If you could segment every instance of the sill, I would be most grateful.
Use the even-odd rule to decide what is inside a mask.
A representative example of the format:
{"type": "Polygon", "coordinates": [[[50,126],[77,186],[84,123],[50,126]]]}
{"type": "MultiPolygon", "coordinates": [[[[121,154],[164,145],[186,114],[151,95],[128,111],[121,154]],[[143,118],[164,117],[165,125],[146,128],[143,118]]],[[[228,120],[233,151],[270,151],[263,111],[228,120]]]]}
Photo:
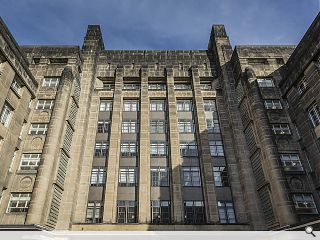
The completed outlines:
{"type": "Polygon", "coordinates": [[[26,175],[30,175],[28,174],[33,175],[37,174],[37,171],[39,170],[23,170],[19,169],[18,171],[17,169],[17,174],[26,175]]]}
{"type": "Polygon", "coordinates": [[[284,170],[285,174],[298,174],[296,175],[301,174],[305,174],[305,171],[303,170],[284,170]]]}
{"type": "Polygon", "coordinates": [[[26,212],[5,212],[6,215],[25,215],[28,213],[26,212]]]}
{"type": "Polygon", "coordinates": [[[20,99],[21,99],[21,96],[19,92],[18,92],[14,89],[10,87],[10,88],[15,95],[20,99]]]}

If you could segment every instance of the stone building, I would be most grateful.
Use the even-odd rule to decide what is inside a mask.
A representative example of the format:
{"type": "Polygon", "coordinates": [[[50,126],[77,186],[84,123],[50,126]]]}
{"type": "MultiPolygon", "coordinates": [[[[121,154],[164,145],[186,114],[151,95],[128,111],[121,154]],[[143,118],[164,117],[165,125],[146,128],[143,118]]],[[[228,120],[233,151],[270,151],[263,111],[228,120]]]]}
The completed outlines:
{"type": "Polygon", "coordinates": [[[99,25],[89,25],[81,48],[77,46],[18,46],[4,23],[0,20],[0,186],[2,190],[0,204],[0,223],[2,228],[37,226],[50,229],[89,230],[266,230],[293,227],[319,219],[320,199],[320,95],[320,15],[318,15],[298,46],[236,46],[233,50],[223,25],[213,25],[207,50],[105,50],[99,25]]]}

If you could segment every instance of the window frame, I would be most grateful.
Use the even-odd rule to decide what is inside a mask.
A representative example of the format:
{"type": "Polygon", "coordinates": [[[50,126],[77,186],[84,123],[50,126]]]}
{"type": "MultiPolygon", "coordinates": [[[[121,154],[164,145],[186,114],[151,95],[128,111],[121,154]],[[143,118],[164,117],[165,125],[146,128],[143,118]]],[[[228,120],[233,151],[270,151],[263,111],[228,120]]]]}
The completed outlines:
{"type": "Polygon", "coordinates": [[[228,168],[225,166],[213,166],[212,168],[215,185],[217,187],[230,187],[228,175],[228,168]]]}
{"type": "Polygon", "coordinates": [[[162,112],[166,111],[166,100],[150,100],[149,109],[150,112],[162,112]]]}
{"type": "Polygon", "coordinates": [[[6,128],[9,125],[12,118],[13,113],[14,109],[12,108],[10,104],[8,104],[5,100],[3,107],[1,111],[0,118],[0,123],[4,125],[6,128]]]}
{"type": "Polygon", "coordinates": [[[218,140],[214,141],[209,141],[210,155],[212,157],[224,157],[225,155],[223,141],[221,140],[218,140]]]}
{"type": "Polygon", "coordinates": [[[178,129],[180,134],[195,133],[195,125],[194,120],[190,119],[178,119],[178,129]]]}
{"type": "Polygon", "coordinates": [[[318,127],[320,124],[320,111],[319,107],[317,103],[315,103],[311,105],[308,109],[308,113],[309,119],[310,119],[312,123],[314,128],[318,127]]]}
{"type": "Polygon", "coordinates": [[[263,101],[265,102],[264,103],[265,109],[270,110],[282,110],[283,108],[283,106],[280,99],[267,99],[263,101]]]}
{"type": "Polygon", "coordinates": [[[138,219],[137,218],[137,202],[135,201],[118,200],[117,203],[117,223],[124,224],[137,223],[138,219]],[[123,216],[123,221],[120,222],[119,219],[119,215],[122,214],[123,216]]]}
{"type": "Polygon", "coordinates": [[[29,128],[28,135],[46,135],[46,134],[48,130],[48,124],[46,123],[31,123],[30,127],[29,128]],[[38,127],[33,127],[35,125],[38,127]],[[44,127],[39,127],[42,125],[44,127]],[[34,134],[33,132],[34,130],[34,134]]]}
{"type": "Polygon", "coordinates": [[[296,210],[300,212],[298,213],[305,214],[318,214],[318,210],[314,200],[313,195],[312,193],[294,193],[292,196],[293,202],[296,210]],[[301,195],[302,199],[301,199],[303,202],[297,200],[297,196],[300,195],[301,195]],[[313,201],[308,201],[306,200],[306,196],[307,196],[311,197],[309,199],[313,201]],[[314,206],[306,206],[310,204],[314,206]],[[308,212],[311,210],[313,212],[308,212]],[[303,210],[307,210],[307,212],[305,211],[303,210]]]}
{"type": "Polygon", "coordinates": [[[206,223],[205,215],[205,211],[204,202],[202,201],[201,201],[188,200],[184,201],[184,220],[185,224],[202,224],[206,223]]]}
{"type": "Polygon", "coordinates": [[[138,100],[124,100],[123,103],[123,112],[139,112],[140,101],[138,100]]]}
{"type": "Polygon", "coordinates": [[[101,99],[99,105],[99,112],[108,112],[113,110],[113,101],[111,100],[101,99]]]}
{"type": "Polygon", "coordinates": [[[151,209],[151,222],[154,224],[170,224],[171,222],[171,202],[166,200],[151,200],[151,205],[150,203],[151,209]]]}
{"type": "Polygon", "coordinates": [[[202,183],[201,182],[201,172],[199,167],[195,166],[191,166],[187,167],[183,166],[184,167],[181,167],[183,187],[201,187],[202,183]]]}
{"type": "Polygon", "coordinates": [[[103,202],[101,201],[88,201],[87,205],[86,214],[86,218],[85,222],[89,224],[91,223],[94,224],[98,223],[102,223],[103,215],[103,202]],[[92,220],[89,220],[88,213],[92,208],[92,220]],[[90,205],[92,206],[89,206],[90,205]]]}
{"type": "Polygon", "coordinates": [[[170,171],[168,167],[162,167],[158,166],[160,167],[151,167],[150,170],[150,183],[151,187],[169,187],[170,185],[170,171]]]}
{"type": "Polygon", "coordinates": [[[38,170],[40,164],[41,156],[43,154],[39,153],[23,153],[21,156],[19,168],[19,170],[23,171],[34,170],[38,170]],[[32,155],[36,155],[38,157],[32,157],[32,155]],[[29,155],[30,157],[28,158],[25,156],[29,155]],[[28,167],[30,167],[26,169],[22,169],[25,168],[28,167]],[[23,164],[24,162],[28,164],[23,164]],[[35,164],[30,164],[31,162],[35,164]]]}
{"type": "Polygon", "coordinates": [[[236,224],[237,222],[234,206],[233,202],[231,201],[218,201],[217,204],[218,204],[218,208],[219,222],[222,224],[236,224]],[[230,217],[230,214],[234,215],[232,216],[234,217],[230,217]]]}
{"type": "Polygon", "coordinates": [[[11,192],[6,211],[6,213],[20,213],[25,212],[25,214],[28,210],[31,199],[31,197],[32,193],[28,192],[11,192]],[[15,207],[13,206],[12,205],[12,201],[15,201],[15,207]],[[12,209],[15,209],[19,211],[12,211],[12,209]],[[13,196],[13,195],[17,195],[18,196],[13,196]],[[28,196],[23,196],[23,195],[27,195],[28,196]],[[21,208],[20,205],[23,205],[21,208]],[[20,204],[23,203],[25,204],[20,204]]]}
{"type": "Polygon", "coordinates": [[[119,169],[118,186],[121,187],[135,187],[138,183],[138,171],[136,167],[120,167],[119,169]]]}
{"type": "Polygon", "coordinates": [[[179,144],[180,150],[180,156],[183,157],[198,157],[199,153],[198,150],[198,146],[196,142],[194,141],[192,142],[180,142],[180,146],[179,144]]]}
{"type": "Polygon", "coordinates": [[[176,106],[177,112],[192,112],[193,110],[193,101],[190,99],[186,99],[184,100],[177,100],[176,102],[176,106]]]}
{"type": "Polygon", "coordinates": [[[122,120],[121,127],[121,133],[129,134],[134,133],[138,133],[139,131],[139,123],[137,121],[133,120],[124,120],[123,122],[122,120]]]}
{"type": "Polygon", "coordinates": [[[138,150],[138,146],[137,142],[129,141],[122,141],[120,145],[120,153],[121,157],[137,157],[139,152],[138,150]],[[129,151],[124,151],[126,149],[129,151]],[[132,151],[133,150],[135,151],[132,151]]]}
{"type": "Polygon", "coordinates": [[[93,167],[92,167],[91,171],[90,186],[93,187],[98,187],[105,186],[106,182],[107,172],[105,167],[103,166],[95,166],[93,167]]]}
{"type": "Polygon", "coordinates": [[[272,78],[257,78],[257,81],[259,88],[271,88],[275,87],[274,79],[272,78]]]}
{"type": "Polygon", "coordinates": [[[55,88],[59,85],[61,78],[59,77],[53,77],[53,76],[51,77],[45,76],[42,83],[42,87],[55,87],[55,88]],[[49,82],[46,81],[49,80],[49,82]]]}
{"type": "Polygon", "coordinates": [[[290,135],[292,134],[289,124],[273,124],[271,125],[272,127],[272,131],[274,135],[290,135]]]}
{"type": "Polygon", "coordinates": [[[54,106],[54,100],[52,99],[38,99],[36,106],[35,110],[36,109],[37,110],[52,110],[54,106]],[[48,104],[49,102],[49,106],[48,104]],[[40,107],[41,106],[43,107],[40,107]]]}
{"type": "Polygon", "coordinates": [[[301,162],[300,157],[298,153],[281,153],[280,156],[280,158],[284,171],[289,171],[287,172],[294,171],[304,171],[304,169],[301,162]],[[296,156],[296,159],[292,159],[294,155],[295,158],[296,156]],[[284,158],[287,157],[287,159],[284,158]],[[297,166],[295,165],[296,163],[297,165],[297,166]]]}

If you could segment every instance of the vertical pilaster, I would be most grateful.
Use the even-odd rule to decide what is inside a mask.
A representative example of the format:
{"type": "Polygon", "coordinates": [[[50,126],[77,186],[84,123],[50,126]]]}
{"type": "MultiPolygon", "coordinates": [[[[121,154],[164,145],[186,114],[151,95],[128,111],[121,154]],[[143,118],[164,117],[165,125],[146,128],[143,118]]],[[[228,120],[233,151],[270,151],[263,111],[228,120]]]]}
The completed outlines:
{"type": "Polygon", "coordinates": [[[262,158],[262,162],[265,174],[268,176],[268,180],[271,192],[272,201],[280,226],[292,225],[297,223],[297,217],[287,188],[286,187],[286,179],[282,172],[282,168],[278,161],[279,155],[277,147],[273,139],[274,137],[269,124],[268,118],[261,95],[259,87],[255,77],[254,70],[247,68],[246,73],[247,80],[245,86],[247,92],[248,100],[254,118],[254,122],[261,147],[262,158]]]}
{"type": "Polygon", "coordinates": [[[61,145],[63,133],[68,107],[68,105],[71,93],[73,78],[72,70],[70,67],[66,67],[61,74],[61,78],[55,101],[55,105],[53,109],[49,126],[43,150],[41,162],[38,171],[32,195],[32,199],[30,204],[26,221],[27,224],[45,224],[51,201],[50,200],[52,192],[52,187],[56,176],[55,171],[58,163],[59,149],[61,145]]]}
{"type": "Polygon", "coordinates": [[[116,70],[114,96],[113,101],[112,118],[110,135],[109,142],[108,167],[107,165],[107,177],[105,193],[104,198],[104,204],[103,221],[107,223],[116,223],[117,207],[116,208],[117,201],[118,178],[119,170],[120,147],[121,135],[121,130],[122,108],[123,101],[122,94],[123,78],[124,70],[122,66],[118,66],[116,70]]]}
{"type": "Polygon", "coordinates": [[[181,175],[180,150],[179,133],[178,128],[176,104],[176,100],[174,88],[174,81],[173,72],[172,68],[166,68],[167,80],[167,94],[169,114],[169,127],[170,153],[171,173],[172,210],[173,212],[172,216],[173,216],[172,222],[179,223],[183,222],[183,211],[182,198],[181,175]]]}
{"type": "Polygon", "coordinates": [[[71,152],[71,162],[75,162],[72,168],[77,170],[67,181],[69,193],[67,198],[64,199],[64,203],[62,206],[63,211],[65,211],[64,218],[65,222],[60,220],[57,225],[57,228],[64,229],[65,224],[72,222],[84,222],[86,213],[87,203],[87,199],[82,196],[87,196],[89,183],[87,179],[90,179],[92,163],[87,161],[89,154],[88,153],[89,149],[84,147],[88,141],[90,142],[92,135],[90,125],[88,120],[90,117],[91,110],[94,106],[92,104],[94,93],[94,86],[96,74],[97,60],[98,60],[100,51],[104,49],[104,45],[101,31],[99,26],[95,25],[89,25],[85,36],[82,48],[81,55],[83,62],[82,66],[81,79],[80,83],[81,91],[79,102],[79,107],[77,115],[76,126],[75,132],[73,138],[71,152]],[[68,218],[71,220],[66,220],[68,218]]]}
{"type": "Polygon", "coordinates": [[[206,217],[208,223],[218,222],[219,218],[218,214],[217,203],[215,188],[214,179],[212,169],[212,162],[210,152],[209,141],[207,132],[207,128],[205,114],[203,104],[203,100],[200,86],[200,82],[198,68],[192,66],[191,70],[193,86],[194,91],[193,91],[195,103],[197,120],[197,136],[199,145],[199,149],[201,153],[200,165],[201,169],[202,186],[206,211],[206,217]]]}
{"type": "Polygon", "coordinates": [[[141,106],[140,111],[140,145],[139,171],[139,207],[139,223],[146,223],[150,222],[151,214],[150,207],[150,148],[149,119],[149,108],[148,85],[148,68],[143,66],[141,69],[141,95],[140,102],[141,106]]]}
{"type": "MultiPolygon", "coordinates": [[[[237,193],[242,193],[244,198],[245,205],[248,216],[254,230],[261,230],[265,229],[265,223],[257,191],[251,163],[249,159],[249,153],[241,122],[240,114],[235,101],[235,80],[233,75],[232,66],[230,66],[230,61],[232,53],[232,48],[230,44],[228,36],[223,25],[213,25],[208,47],[208,50],[213,53],[213,58],[211,61],[218,63],[217,73],[219,76],[219,81],[220,85],[217,90],[217,104],[223,106],[223,109],[219,110],[219,114],[224,115],[226,120],[225,124],[221,121],[222,134],[224,135],[224,143],[228,142],[233,146],[233,150],[225,148],[226,151],[230,151],[228,158],[229,174],[234,175],[239,174],[242,179],[241,183],[242,187],[242,192],[238,189],[237,193]],[[224,129],[230,129],[231,134],[226,138],[227,130],[223,134],[224,129]],[[232,167],[230,168],[230,162],[232,162],[232,167]]],[[[239,201],[235,202],[235,207],[238,220],[242,221],[241,219],[245,220],[245,217],[238,218],[240,210],[244,217],[243,207],[240,206],[239,201]]],[[[237,195],[234,195],[234,199],[236,200],[237,195]]],[[[235,193],[234,188],[233,189],[233,194],[235,193]]]]}

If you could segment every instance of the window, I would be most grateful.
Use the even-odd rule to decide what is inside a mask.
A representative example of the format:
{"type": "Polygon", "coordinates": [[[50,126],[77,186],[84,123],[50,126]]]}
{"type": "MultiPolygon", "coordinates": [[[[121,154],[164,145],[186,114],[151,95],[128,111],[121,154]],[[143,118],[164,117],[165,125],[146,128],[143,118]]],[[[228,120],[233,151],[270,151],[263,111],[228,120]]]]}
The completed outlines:
{"type": "Polygon", "coordinates": [[[310,120],[311,120],[314,127],[316,127],[320,125],[320,110],[317,104],[315,104],[310,107],[309,107],[308,111],[310,120]]]}
{"type": "Polygon", "coordinates": [[[121,156],[128,157],[133,157],[137,156],[138,149],[137,148],[137,143],[135,142],[122,142],[120,148],[121,156]]]}
{"type": "Polygon", "coordinates": [[[212,84],[210,83],[201,83],[200,86],[201,90],[212,90],[213,88],[212,89],[212,84]]]}
{"type": "Polygon", "coordinates": [[[43,82],[42,86],[47,87],[57,87],[59,83],[60,79],[60,77],[45,77],[43,81],[43,82]]]}
{"type": "Polygon", "coordinates": [[[11,85],[11,89],[18,94],[20,94],[21,88],[22,88],[19,82],[15,79],[14,79],[11,85]]]}
{"type": "Polygon", "coordinates": [[[109,131],[109,121],[101,120],[99,120],[97,124],[97,132],[100,133],[108,133],[109,131]]]}
{"type": "Polygon", "coordinates": [[[119,186],[126,187],[132,187],[136,185],[137,181],[137,173],[136,168],[120,168],[119,173],[119,186]]]}
{"type": "Polygon", "coordinates": [[[232,202],[218,201],[218,208],[220,223],[231,224],[232,224],[236,223],[236,219],[235,214],[234,207],[232,202]]]}
{"type": "Polygon", "coordinates": [[[29,129],[29,133],[27,134],[42,135],[46,134],[47,130],[47,126],[48,128],[47,124],[38,124],[34,123],[36,124],[31,124],[31,125],[29,129]]]}
{"type": "Polygon", "coordinates": [[[115,85],[116,84],[112,83],[103,82],[103,90],[105,90],[110,91],[115,89],[115,85]]]}
{"type": "Polygon", "coordinates": [[[211,156],[217,157],[218,156],[224,156],[224,150],[222,141],[210,141],[209,144],[210,148],[210,152],[211,156]]]}
{"type": "Polygon", "coordinates": [[[154,187],[165,187],[169,186],[169,169],[165,167],[151,167],[151,186],[154,187]]]}
{"type": "Polygon", "coordinates": [[[17,151],[16,149],[13,154],[13,157],[12,157],[10,165],[8,171],[11,172],[13,171],[13,167],[15,159],[16,159],[17,151]]]}
{"type": "Polygon", "coordinates": [[[152,91],[164,91],[166,90],[166,86],[167,85],[163,84],[159,83],[161,84],[150,84],[148,85],[148,89],[152,91]]]}
{"type": "Polygon", "coordinates": [[[193,109],[193,107],[192,100],[177,100],[177,111],[192,111],[193,109]]]}
{"type": "Polygon", "coordinates": [[[291,133],[290,128],[288,124],[273,124],[272,126],[272,130],[275,135],[290,135],[291,133]]]}
{"type": "Polygon", "coordinates": [[[285,171],[303,171],[303,169],[302,165],[300,161],[300,158],[298,154],[281,154],[280,157],[284,170],[285,171]]]}
{"type": "Polygon", "coordinates": [[[220,133],[220,129],[219,120],[217,119],[208,119],[206,120],[207,124],[208,133],[220,133]]]}
{"type": "Polygon", "coordinates": [[[8,126],[10,119],[13,109],[11,106],[9,106],[5,101],[3,108],[1,112],[0,121],[4,126],[8,126]]]}
{"type": "Polygon", "coordinates": [[[50,109],[50,110],[52,109],[54,104],[54,100],[38,100],[36,107],[37,110],[50,109]]]}
{"type": "Polygon", "coordinates": [[[174,84],[174,89],[177,90],[192,90],[192,88],[191,84],[186,83],[184,84],[174,84]]]}
{"type": "Polygon", "coordinates": [[[216,187],[227,187],[229,186],[228,175],[227,168],[224,166],[221,166],[217,167],[213,167],[213,172],[215,184],[216,187]]]}
{"type": "Polygon", "coordinates": [[[124,100],[123,107],[123,111],[139,111],[139,101],[137,100],[124,100]]]}
{"type": "Polygon", "coordinates": [[[274,83],[272,78],[265,78],[263,79],[257,79],[258,84],[260,88],[274,87],[274,83]]]}
{"type": "Polygon", "coordinates": [[[124,92],[125,91],[140,90],[140,84],[136,83],[128,84],[130,83],[124,83],[123,88],[124,92]]]}
{"type": "Polygon", "coordinates": [[[194,133],[194,124],[193,120],[183,119],[179,119],[178,122],[179,132],[182,133],[194,133]]]}
{"type": "Polygon", "coordinates": [[[137,221],[137,212],[136,201],[117,201],[117,223],[136,223],[137,221]]]}
{"type": "Polygon", "coordinates": [[[171,218],[170,201],[161,201],[157,200],[155,201],[151,201],[151,211],[152,223],[157,224],[170,224],[171,222],[171,218]]]}
{"type": "Polygon", "coordinates": [[[203,201],[184,201],[184,213],[185,223],[188,224],[201,224],[205,223],[205,211],[203,201]]]}
{"type": "Polygon", "coordinates": [[[22,137],[25,131],[26,125],[25,121],[22,125],[19,135],[19,139],[22,140],[22,137]]]}
{"type": "Polygon", "coordinates": [[[247,60],[249,65],[268,65],[268,61],[267,58],[263,58],[259,57],[261,58],[248,58],[247,60]]]}
{"type": "Polygon", "coordinates": [[[151,120],[150,125],[151,133],[165,133],[166,131],[166,124],[164,120],[151,120]]]}
{"type": "Polygon", "coordinates": [[[165,100],[151,100],[150,103],[150,111],[165,111],[166,109],[166,104],[165,100]]]}
{"type": "Polygon", "coordinates": [[[95,157],[103,157],[107,156],[108,152],[109,144],[107,141],[96,141],[95,146],[95,157]]]}
{"type": "Polygon", "coordinates": [[[106,181],[106,171],[105,167],[94,167],[92,168],[91,177],[91,186],[104,186],[106,181]]]}
{"type": "Polygon", "coordinates": [[[28,209],[31,197],[31,193],[11,193],[10,196],[9,202],[8,204],[7,213],[26,212],[28,211],[28,209]]]}
{"type": "Polygon", "coordinates": [[[295,208],[297,211],[297,213],[306,214],[317,214],[318,212],[312,194],[305,193],[303,194],[293,194],[293,199],[295,207],[295,208]]]}
{"type": "Polygon", "coordinates": [[[137,133],[138,131],[138,123],[135,121],[129,121],[131,120],[122,122],[122,133],[137,133]]]}
{"type": "Polygon", "coordinates": [[[103,203],[99,201],[89,201],[87,205],[86,219],[86,223],[102,223],[103,211],[103,203]]]}
{"type": "Polygon", "coordinates": [[[266,100],[264,101],[265,109],[281,109],[283,108],[280,100],[266,100]]]}
{"type": "Polygon", "coordinates": [[[216,101],[214,100],[205,100],[203,101],[204,105],[204,110],[206,111],[215,112],[216,110],[216,101]]]}
{"type": "Polygon", "coordinates": [[[193,186],[197,187],[201,186],[200,174],[200,170],[199,167],[182,167],[182,171],[183,183],[185,187],[188,187],[193,186]]]}
{"type": "Polygon", "coordinates": [[[108,111],[112,111],[112,101],[110,100],[101,100],[100,103],[99,111],[101,112],[108,111]]]}
{"type": "Polygon", "coordinates": [[[198,156],[197,144],[194,142],[188,142],[190,143],[184,142],[180,142],[180,155],[183,156],[189,157],[190,155],[190,157],[194,156],[198,156]]]}
{"type": "Polygon", "coordinates": [[[304,79],[300,81],[297,86],[299,94],[301,95],[302,94],[307,90],[307,83],[304,79]]]}
{"type": "Polygon", "coordinates": [[[20,170],[37,170],[39,166],[41,155],[41,154],[33,154],[24,153],[26,154],[22,154],[20,165],[20,170]]]}
{"type": "Polygon", "coordinates": [[[151,157],[163,157],[167,156],[167,143],[165,142],[151,142],[150,147],[150,153],[151,157]]]}

